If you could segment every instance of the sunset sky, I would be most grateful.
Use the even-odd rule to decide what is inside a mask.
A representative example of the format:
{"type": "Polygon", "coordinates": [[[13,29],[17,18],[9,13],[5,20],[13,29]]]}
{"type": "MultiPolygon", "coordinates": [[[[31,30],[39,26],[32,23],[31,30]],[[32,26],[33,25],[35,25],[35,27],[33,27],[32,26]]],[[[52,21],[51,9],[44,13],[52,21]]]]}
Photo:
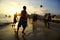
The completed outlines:
{"type": "Polygon", "coordinates": [[[22,9],[22,8],[24,5],[27,6],[27,10],[28,14],[34,13],[34,12],[38,14],[42,15],[48,12],[50,12],[52,14],[60,14],[60,0],[0,0],[0,13],[5,14],[11,14],[11,15],[17,12],[18,13],[20,13],[22,9]],[[43,6],[41,9],[40,5],[44,5],[43,6]]]}

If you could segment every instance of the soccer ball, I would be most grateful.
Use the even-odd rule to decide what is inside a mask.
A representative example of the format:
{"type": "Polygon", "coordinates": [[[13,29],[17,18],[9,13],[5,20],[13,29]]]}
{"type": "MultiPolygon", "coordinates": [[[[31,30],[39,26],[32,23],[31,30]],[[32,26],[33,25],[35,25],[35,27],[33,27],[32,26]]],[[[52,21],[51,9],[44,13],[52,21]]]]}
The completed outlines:
{"type": "Polygon", "coordinates": [[[44,6],[40,5],[41,8],[44,6]]]}

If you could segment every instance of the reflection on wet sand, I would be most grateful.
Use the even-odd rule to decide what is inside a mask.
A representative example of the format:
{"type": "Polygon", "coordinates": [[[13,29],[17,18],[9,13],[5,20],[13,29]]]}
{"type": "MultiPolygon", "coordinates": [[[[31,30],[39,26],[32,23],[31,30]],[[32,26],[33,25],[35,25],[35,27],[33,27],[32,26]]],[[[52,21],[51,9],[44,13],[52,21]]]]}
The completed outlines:
{"type": "Polygon", "coordinates": [[[14,33],[15,31],[15,40],[25,40],[25,36],[24,38],[25,34],[23,32],[22,35],[19,35],[15,30],[14,33]],[[22,37],[20,38],[19,36],[20,36],[22,37]]]}
{"type": "MultiPolygon", "coordinates": [[[[31,22],[32,19],[28,22],[28,25],[25,31],[26,34],[24,36],[22,33],[22,28],[20,28],[18,35],[15,31],[14,33],[14,30],[11,25],[5,26],[3,27],[5,28],[0,29],[0,39],[3,40],[56,40],[60,39],[60,32],[59,31],[55,31],[55,30],[56,29],[52,30],[54,27],[50,29],[46,28],[45,29],[44,23],[39,20],[35,21],[37,22],[32,23],[32,20],[31,22]]],[[[51,24],[50,27],[52,27],[51,24]]],[[[54,25],[54,24],[53,23],[53,25],[54,25]]]]}
{"type": "Polygon", "coordinates": [[[20,40],[19,36],[16,32],[15,35],[15,40],[20,40]]]}

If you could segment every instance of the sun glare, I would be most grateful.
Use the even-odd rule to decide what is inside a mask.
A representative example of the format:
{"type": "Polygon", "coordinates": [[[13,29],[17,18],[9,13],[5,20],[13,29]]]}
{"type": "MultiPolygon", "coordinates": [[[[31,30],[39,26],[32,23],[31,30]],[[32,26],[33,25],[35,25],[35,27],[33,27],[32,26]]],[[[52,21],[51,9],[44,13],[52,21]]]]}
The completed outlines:
{"type": "Polygon", "coordinates": [[[15,14],[17,11],[16,9],[11,9],[10,12],[11,15],[15,14]]]}

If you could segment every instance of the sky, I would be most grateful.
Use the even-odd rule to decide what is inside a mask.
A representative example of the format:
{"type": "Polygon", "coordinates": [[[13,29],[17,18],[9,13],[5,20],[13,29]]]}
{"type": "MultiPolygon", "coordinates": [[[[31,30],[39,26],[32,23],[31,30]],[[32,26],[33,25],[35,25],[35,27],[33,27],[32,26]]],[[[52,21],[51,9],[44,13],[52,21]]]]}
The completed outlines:
{"type": "Polygon", "coordinates": [[[0,14],[11,14],[11,15],[17,12],[17,13],[21,13],[21,10],[23,10],[23,6],[26,6],[27,8],[28,15],[29,14],[36,13],[42,15],[44,15],[46,13],[56,14],[60,15],[60,0],[0,0],[0,14]],[[43,6],[41,9],[40,5],[44,5],[43,6]]]}

